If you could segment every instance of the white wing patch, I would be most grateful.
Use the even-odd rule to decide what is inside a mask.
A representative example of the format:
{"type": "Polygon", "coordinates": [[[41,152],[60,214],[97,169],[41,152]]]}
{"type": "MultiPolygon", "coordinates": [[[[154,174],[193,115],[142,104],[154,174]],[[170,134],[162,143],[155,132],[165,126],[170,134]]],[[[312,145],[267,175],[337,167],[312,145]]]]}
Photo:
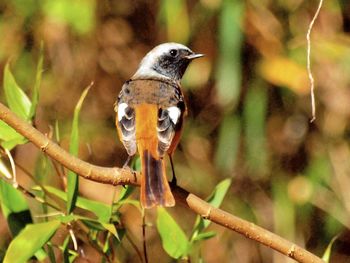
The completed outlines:
{"type": "Polygon", "coordinates": [[[121,120],[125,115],[125,113],[126,115],[125,110],[128,106],[126,103],[122,103],[118,105],[118,109],[117,111],[118,117],[118,121],[122,121],[121,120]]]}
{"type": "Polygon", "coordinates": [[[173,124],[177,124],[178,121],[180,116],[181,112],[179,108],[175,106],[170,106],[172,107],[167,108],[167,110],[169,114],[169,116],[173,124]]]}

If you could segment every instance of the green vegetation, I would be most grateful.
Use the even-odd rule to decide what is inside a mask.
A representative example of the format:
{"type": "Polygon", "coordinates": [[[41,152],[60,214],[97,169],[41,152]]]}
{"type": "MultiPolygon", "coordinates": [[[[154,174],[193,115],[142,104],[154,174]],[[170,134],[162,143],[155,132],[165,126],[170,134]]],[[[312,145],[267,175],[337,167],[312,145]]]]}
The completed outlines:
{"type": "MultiPolygon", "coordinates": [[[[306,68],[306,34],[309,23],[317,7],[318,1],[289,0],[281,1],[200,0],[121,1],[71,0],[9,0],[0,2],[0,53],[1,77],[0,101],[5,104],[22,119],[32,124],[73,154],[92,163],[104,166],[122,166],[127,156],[116,134],[113,106],[123,82],[130,78],[144,54],[160,42],[178,41],[207,56],[191,64],[182,82],[189,109],[181,144],[174,157],[175,167],[180,186],[208,200],[211,204],[252,222],[300,245],[329,262],[347,262],[350,255],[343,247],[349,247],[350,209],[350,148],[349,144],[350,118],[350,31],[349,0],[325,1],[312,34],[312,68],[316,84],[317,120],[309,124],[311,112],[309,84],[306,68]]],[[[108,186],[84,180],[49,158],[6,124],[0,121],[0,164],[0,259],[7,263],[43,260],[47,262],[69,262],[86,257],[92,262],[141,262],[143,241],[142,226],[146,231],[145,241],[150,262],[168,262],[186,260],[193,262],[271,262],[286,259],[275,251],[263,249],[258,244],[215,225],[178,205],[174,208],[142,211],[138,201],[138,188],[108,186]],[[16,170],[17,182],[9,178],[16,170]],[[16,163],[15,168],[11,164],[9,152],[16,163]]],[[[134,160],[134,167],[139,169],[139,160],[134,160]]]]}

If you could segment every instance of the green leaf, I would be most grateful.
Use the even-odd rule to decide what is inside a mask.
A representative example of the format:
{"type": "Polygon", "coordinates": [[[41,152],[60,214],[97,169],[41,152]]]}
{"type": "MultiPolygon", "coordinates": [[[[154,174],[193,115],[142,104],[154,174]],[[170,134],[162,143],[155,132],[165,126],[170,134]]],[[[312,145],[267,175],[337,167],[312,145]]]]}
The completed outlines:
{"type": "Polygon", "coordinates": [[[30,109],[32,104],[27,96],[19,86],[16,81],[11,72],[9,68],[9,64],[6,64],[4,74],[4,81],[3,83],[5,95],[9,108],[20,117],[25,120],[29,120],[30,119],[29,115],[30,109]]]}
{"type": "MultiPolygon", "coordinates": [[[[4,72],[4,78],[3,85],[6,99],[10,109],[14,112],[20,117],[25,120],[30,120],[29,113],[32,104],[26,95],[16,82],[9,68],[9,64],[6,64],[4,72]]],[[[2,121],[0,121],[0,136],[1,146],[5,148],[10,150],[19,144],[23,144],[27,142],[27,140],[8,125],[2,121]]]]}
{"type": "Polygon", "coordinates": [[[103,231],[107,230],[108,231],[112,234],[119,240],[119,238],[115,225],[110,223],[106,223],[96,220],[83,216],[70,214],[72,215],[68,216],[63,216],[61,217],[61,221],[62,223],[66,223],[70,222],[74,220],[80,220],[86,224],[90,229],[94,229],[99,231],[103,231]]]}
{"type": "Polygon", "coordinates": [[[139,201],[128,199],[127,198],[131,195],[135,188],[136,187],[126,185],[126,186],[121,189],[119,196],[118,201],[113,203],[112,208],[112,213],[117,214],[118,214],[118,209],[119,211],[120,207],[126,204],[129,204],[134,206],[135,207],[142,213],[142,209],[140,204],[139,201]]]}
{"type": "Polygon", "coordinates": [[[67,215],[62,215],[58,217],[61,223],[66,224],[70,223],[76,219],[75,215],[71,214],[67,215]]]}
{"type": "Polygon", "coordinates": [[[55,133],[54,131],[55,137],[57,142],[60,142],[60,133],[58,120],[55,121],[55,128],[54,126],[55,133]]]}
{"type": "Polygon", "coordinates": [[[115,226],[114,224],[101,223],[102,226],[108,231],[112,234],[119,240],[120,240],[115,226]]]}
{"type": "Polygon", "coordinates": [[[26,224],[31,223],[32,221],[28,206],[26,201],[22,193],[16,189],[10,184],[0,179],[0,194],[1,206],[3,214],[6,218],[8,225],[13,236],[15,236],[24,228],[26,224]]]}
{"type": "Polygon", "coordinates": [[[59,220],[54,220],[48,222],[28,225],[20,232],[18,236],[13,239],[9,246],[3,262],[6,263],[21,263],[25,262],[33,256],[54,234],[61,224],[59,220]]]}
{"type": "Polygon", "coordinates": [[[130,196],[135,188],[132,186],[126,185],[126,186],[122,188],[119,194],[119,197],[118,202],[124,200],[130,196]]]}
{"type": "Polygon", "coordinates": [[[1,146],[5,148],[10,150],[15,146],[18,144],[22,144],[27,142],[27,141],[23,136],[18,133],[12,128],[4,122],[2,121],[0,121],[0,136],[1,146]]]}
{"type": "MultiPolygon", "coordinates": [[[[69,151],[72,155],[76,156],[78,155],[79,143],[79,116],[82,105],[85,98],[91,86],[91,85],[85,89],[82,94],[78,102],[75,107],[73,120],[72,125],[71,137],[70,142],[70,147],[69,151]]],[[[67,186],[67,212],[68,214],[72,212],[75,206],[76,200],[78,193],[78,178],[77,174],[72,171],[68,171],[67,177],[68,181],[67,186]]]]}
{"type": "MultiPolygon", "coordinates": [[[[232,179],[226,179],[222,181],[215,187],[215,188],[211,195],[207,198],[207,202],[213,206],[214,207],[218,208],[221,204],[231,184],[232,179]]],[[[192,237],[191,238],[191,242],[197,239],[197,237],[202,231],[208,227],[211,222],[210,220],[203,219],[202,217],[198,216],[197,216],[192,237]]]]}
{"type": "MultiPolygon", "coordinates": [[[[76,206],[82,209],[84,209],[91,212],[95,214],[98,219],[101,223],[108,223],[110,219],[111,215],[111,210],[109,206],[103,203],[97,201],[91,200],[78,196],[76,203],[76,206]]],[[[67,201],[67,193],[60,190],[51,186],[45,186],[46,191],[56,196],[65,201],[67,201]]],[[[41,191],[41,189],[37,188],[34,189],[37,190],[41,191]]]]}
{"type": "Polygon", "coordinates": [[[51,263],[55,263],[57,262],[56,259],[54,251],[54,249],[51,243],[50,242],[46,245],[49,245],[47,246],[48,254],[49,262],[51,263]]]}
{"type": "Polygon", "coordinates": [[[132,160],[134,160],[134,162],[132,166],[130,166],[134,169],[133,170],[137,171],[141,171],[141,160],[139,156],[138,156],[132,160]]]}
{"type": "Polygon", "coordinates": [[[27,143],[27,139],[21,136],[17,138],[16,138],[6,141],[1,142],[1,146],[6,149],[10,150],[14,148],[16,146],[20,144],[24,144],[27,143]]]}
{"type": "Polygon", "coordinates": [[[63,258],[63,262],[70,262],[69,257],[69,250],[68,246],[71,239],[70,235],[67,235],[61,247],[59,248],[62,250],[63,258]]]}
{"type": "Polygon", "coordinates": [[[41,262],[45,260],[48,256],[48,255],[45,250],[41,248],[42,249],[40,249],[34,254],[35,256],[38,260],[39,261],[41,262]]]}
{"type": "Polygon", "coordinates": [[[0,180],[0,197],[2,204],[3,214],[7,217],[9,213],[14,212],[21,212],[29,209],[26,201],[24,197],[21,192],[16,189],[10,184],[2,180],[0,180]],[[5,208],[6,212],[4,210],[5,208]]]}
{"type": "Polygon", "coordinates": [[[193,241],[197,241],[206,240],[211,238],[215,236],[216,234],[215,232],[212,231],[201,233],[197,235],[196,236],[193,240],[193,241]]]}
{"type": "Polygon", "coordinates": [[[88,218],[82,219],[84,218],[80,219],[91,229],[94,229],[98,231],[104,231],[106,230],[111,233],[115,237],[119,240],[119,237],[116,229],[114,224],[102,223],[98,221],[89,219],[88,218]]]}
{"type": "Polygon", "coordinates": [[[334,242],[338,239],[339,235],[335,235],[337,236],[334,236],[328,245],[322,257],[322,261],[323,260],[327,263],[328,263],[331,255],[332,249],[334,242]]]}
{"type": "Polygon", "coordinates": [[[36,73],[35,84],[33,89],[32,98],[32,104],[30,108],[29,115],[29,117],[30,119],[34,117],[39,99],[39,89],[41,84],[43,68],[43,42],[41,42],[39,56],[36,73]]]}
{"type": "Polygon", "coordinates": [[[183,257],[187,255],[189,247],[189,243],[187,237],[183,231],[177,223],[171,216],[163,207],[159,207],[157,211],[158,212],[157,223],[157,228],[161,237],[163,249],[172,257],[178,259],[183,257]]]}
{"type": "Polygon", "coordinates": [[[228,178],[220,182],[215,188],[213,192],[207,199],[208,203],[217,208],[220,206],[231,184],[232,180],[228,178]]]}
{"type": "Polygon", "coordinates": [[[142,213],[142,209],[139,201],[137,200],[128,200],[130,199],[126,200],[118,201],[117,205],[118,204],[117,208],[118,207],[119,207],[123,205],[128,204],[134,206],[136,208],[142,213]]]}

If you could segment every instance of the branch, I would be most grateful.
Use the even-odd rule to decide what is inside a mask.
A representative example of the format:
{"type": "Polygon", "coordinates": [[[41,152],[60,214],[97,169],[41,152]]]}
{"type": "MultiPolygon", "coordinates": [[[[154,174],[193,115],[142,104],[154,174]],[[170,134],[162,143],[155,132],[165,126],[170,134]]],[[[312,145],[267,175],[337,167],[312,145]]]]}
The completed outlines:
{"type": "Polygon", "coordinates": [[[321,8],[323,4],[323,0],[319,0],[319,4],[315,13],[308,27],[308,30],[306,35],[307,45],[307,70],[310,83],[311,102],[312,114],[312,118],[310,121],[311,123],[316,120],[316,108],[315,103],[314,84],[314,78],[311,69],[311,41],[310,37],[313,26],[320,12],[321,8]]]}
{"type": "MultiPolygon", "coordinates": [[[[25,137],[52,158],[67,168],[75,172],[84,178],[101,183],[115,185],[139,185],[140,181],[140,174],[129,169],[117,168],[110,168],[93,165],[74,157],[29,124],[18,117],[5,106],[0,103],[0,118],[19,133],[25,137]]],[[[275,234],[252,223],[244,220],[212,206],[197,196],[179,187],[175,187],[173,190],[175,197],[178,202],[188,206],[192,210],[204,218],[230,229],[277,251],[299,262],[303,262],[307,263],[311,262],[315,263],[319,262],[325,263],[320,258],[291,242],[275,234]]]]}

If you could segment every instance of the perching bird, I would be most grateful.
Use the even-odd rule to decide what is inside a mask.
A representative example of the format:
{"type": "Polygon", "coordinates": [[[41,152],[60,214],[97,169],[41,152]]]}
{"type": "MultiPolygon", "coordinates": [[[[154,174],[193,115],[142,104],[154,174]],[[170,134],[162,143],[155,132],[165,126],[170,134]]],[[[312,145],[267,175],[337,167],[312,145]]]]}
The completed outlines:
{"type": "Polygon", "coordinates": [[[119,136],[129,156],[127,163],[138,151],[141,161],[141,187],[140,200],[143,208],[150,208],[157,205],[170,207],[176,204],[167,179],[164,156],[168,154],[170,158],[173,174],[172,183],[176,183],[172,159],[172,155],[179,142],[182,130],[184,117],[186,113],[186,104],[181,90],[180,81],[188,66],[192,60],[204,56],[200,54],[196,54],[184,45],[176,43],[165,43],[155,47],[142,60],[135,74],[123,86],[116,103],[115,110],[117,114],[116,123],[119,136]]]}

